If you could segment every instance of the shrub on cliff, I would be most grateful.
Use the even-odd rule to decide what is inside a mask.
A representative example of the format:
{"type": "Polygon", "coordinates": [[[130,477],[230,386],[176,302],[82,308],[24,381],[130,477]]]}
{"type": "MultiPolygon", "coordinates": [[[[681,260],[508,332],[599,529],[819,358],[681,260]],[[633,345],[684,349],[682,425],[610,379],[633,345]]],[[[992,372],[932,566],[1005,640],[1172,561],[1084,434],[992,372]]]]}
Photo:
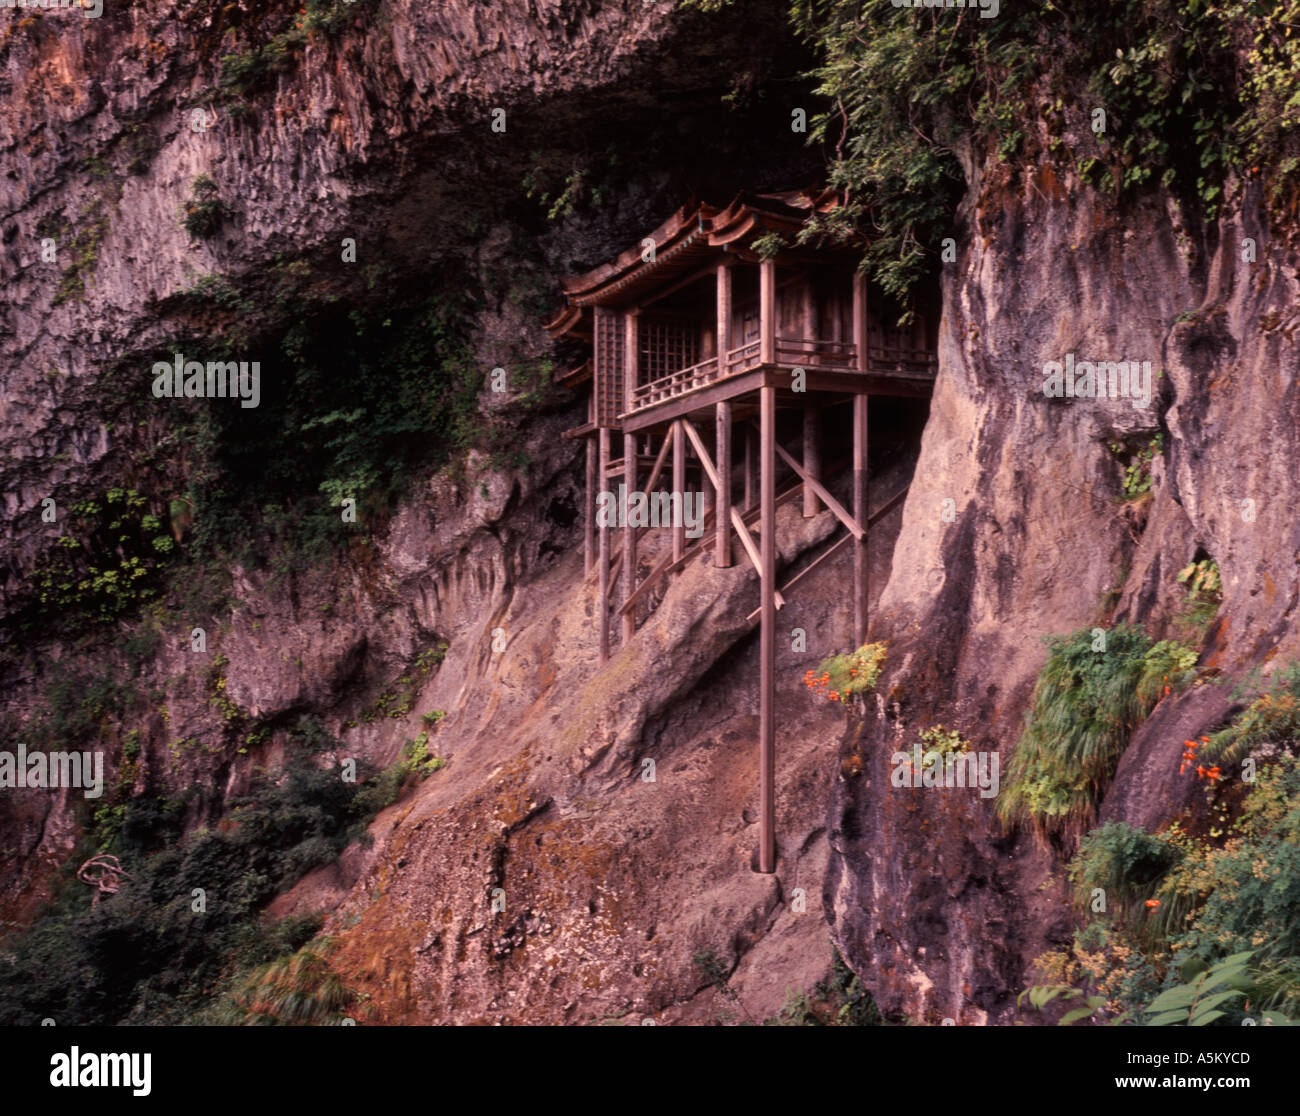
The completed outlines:
{"type": "Polygon", "coordinates": [[[1079,834],[1091,819],[1095,802],[1107,785],[1133,731],[1162,697],[1189,684],[1194,676],[1196,653],[1170,640],[1155,644],[1139,629],[1122,624],[1098,637],[1088,628],[1050,642],[1049,658],[1037,680],[1028,721],[1007,767],[1006,784],[998,799],[998,815],[1007,826],[1026,821],[1042,832],[1079,834]]]}

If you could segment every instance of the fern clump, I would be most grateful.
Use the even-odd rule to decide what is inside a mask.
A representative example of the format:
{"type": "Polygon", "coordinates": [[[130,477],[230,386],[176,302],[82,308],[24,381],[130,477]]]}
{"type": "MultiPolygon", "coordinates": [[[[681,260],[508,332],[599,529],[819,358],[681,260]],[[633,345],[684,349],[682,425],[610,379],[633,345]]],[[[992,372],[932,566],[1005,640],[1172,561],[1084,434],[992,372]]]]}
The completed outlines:
{"type": "Polygon", "coordinates": [[[1147,658],[1154,645],[1138,628],[1122,625],[1107,633],[1100,651],[1089,628],[1051,642],[1049,656],[1036,684],[1029,720],[1008,764],[1006,783],[998,801],[998,813],[1005,825],[1027,820],[1044,832],[1081,831],[1091,819],[1094,803],[1108,783],[1131,734],[1152,706],[1149,685],[1139,688],[1152,668],[1147,658]]]}
{"type": "Polygon", "coordinates": [[[1264,761],[1292,748],[1300,742],[1300,663],[1291,663],[1276,674],[1271,682],[1259,689],[1253,703],[1224,729],[1212,735],[1199,751],[1199,758],[1230,764],[1237,763],[1250,754],[1264,761]]]}

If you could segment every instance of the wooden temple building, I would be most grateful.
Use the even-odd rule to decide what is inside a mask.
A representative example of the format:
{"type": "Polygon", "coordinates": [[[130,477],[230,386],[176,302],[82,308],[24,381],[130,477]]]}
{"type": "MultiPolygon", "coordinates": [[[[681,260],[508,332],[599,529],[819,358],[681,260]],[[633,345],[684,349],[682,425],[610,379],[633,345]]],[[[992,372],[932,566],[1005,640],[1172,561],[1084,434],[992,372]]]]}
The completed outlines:
{"type": "MultiPolygon", "coordinates": [[[[892,328],[874,313],[866,279],[855,270],[861,248],[834,251],[796,247],[796,236],[812,215],[839,204],[834,192],[794,192],[740,196],[723,208],[691,202],[619,257],[563,284],[567,305],[545,328],[558,341],[580,342],[589,358],[557,376],[558,383],[587,393],[587,423],[565,434],[586,442],[585,568],[598,579],[598,652],[604,661],[616,640],[631,640],[654,588],[708,547],[717,567],[750,562],[759,578],[760,665],[759,824],[758,871],[775,871],[775,617],[792,585],[776,585],[775,509],[800,498],[805,517],[829,508],[845,531],[817,561],[844,545],[852,545],[853,645],[866,642],[868,591],[868,406],[871,395],[929,397],[936,368],[933,324],[919,319],[911,329],[892,328]],[[627,492],[653,493],[662,485],[683,499],[693,481],[704,489],[706,534],[688,547],[685,524],[673,522],[662,558],[642,577],[638,568],[638,542],[647,527],[598,525],[597,494],[624,484],[627,492]],[[833,424],[851,425],[850,496],[847,508],[824,485],[833,462],[823,462],[824,440],[833,424]],[[785,483],[778,493],[778,472],[784,465],[785,483]]],[[[876,520],[901,500],[901,495],[869,519],[876,520]]],[[[849,441],[848,430],[836,431],[840,446],[849,441]]]]}

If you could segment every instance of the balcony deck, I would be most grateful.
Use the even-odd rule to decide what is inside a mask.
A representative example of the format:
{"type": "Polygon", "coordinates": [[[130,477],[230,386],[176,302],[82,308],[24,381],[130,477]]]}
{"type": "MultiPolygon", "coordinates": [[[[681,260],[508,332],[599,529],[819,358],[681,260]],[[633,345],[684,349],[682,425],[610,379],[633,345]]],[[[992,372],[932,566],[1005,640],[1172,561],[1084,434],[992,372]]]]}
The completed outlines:
{"type": "Polygon", "coordinates": [[[723,371],[715,356],[639,386],[632,394],[632,406],[619,415],[624,431],[644,429],[765,384],[788,389],[796,369],[804,370],[807,390],[908,396],[929,395],[937,367],[937,358],[926,350],[873,347],[868,350],[869,368],[858,367],[856,347],[850,342],[778,338],[774,348],[775,362],[761,364],[761,344],[758,339],[729,350],[723,371]]]}

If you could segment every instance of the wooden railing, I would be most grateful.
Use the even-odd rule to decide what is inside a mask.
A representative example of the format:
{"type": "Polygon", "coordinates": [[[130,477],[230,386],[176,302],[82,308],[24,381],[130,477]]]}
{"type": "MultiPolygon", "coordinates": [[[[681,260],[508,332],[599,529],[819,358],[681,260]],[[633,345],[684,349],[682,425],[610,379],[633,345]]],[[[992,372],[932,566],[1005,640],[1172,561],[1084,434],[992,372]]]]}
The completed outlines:
{"type": "MultiPolygon", "coordinates": [[[[722,379],[759,367],[761,352],[760,340],[756,340],[729,350],[722,369],[715,356],[640,386],[633,392],[629,412],[635,412],[678,397],[722,379]]],[[[776,341],[776,365],[852,371],[859,369],[856,347],[852,342],[779,337],[776,341]]],[[[937,368],[937,358],[933,353],[920,349],[885,347],[871,347],[869,351],[871,373],[892,373],[916,376],[933,376],[937,368]]]]}
{"type": "Polygon", "coordinates": [[[884,347],[869,347],[870,370],[874,373],[903,373],[911,375],[934,375],[937,370],[937,355],[930,351],[924,349],[884,347]]]}
{"type": "Polygon", "coordinates": [[[818,340],[802,338],[776,338],[776,363],[807,367],[823,367],[842,370],[856,368],[856,347],[852,342],[818,340]]]}
{"type": "Polygon", "coordinates": [[[635,411],[682,395],[713,382],[719,378],[717,358],[710,358],[641,386],[633,392],[630,410],[635,411]]]}
{"type": "Polygon", "coordinates": [[[728,375],[746,371],[760,364],[761,347],[761,341],[757,339],[744,345],[731,349],[728,354],[728,375]]]}

